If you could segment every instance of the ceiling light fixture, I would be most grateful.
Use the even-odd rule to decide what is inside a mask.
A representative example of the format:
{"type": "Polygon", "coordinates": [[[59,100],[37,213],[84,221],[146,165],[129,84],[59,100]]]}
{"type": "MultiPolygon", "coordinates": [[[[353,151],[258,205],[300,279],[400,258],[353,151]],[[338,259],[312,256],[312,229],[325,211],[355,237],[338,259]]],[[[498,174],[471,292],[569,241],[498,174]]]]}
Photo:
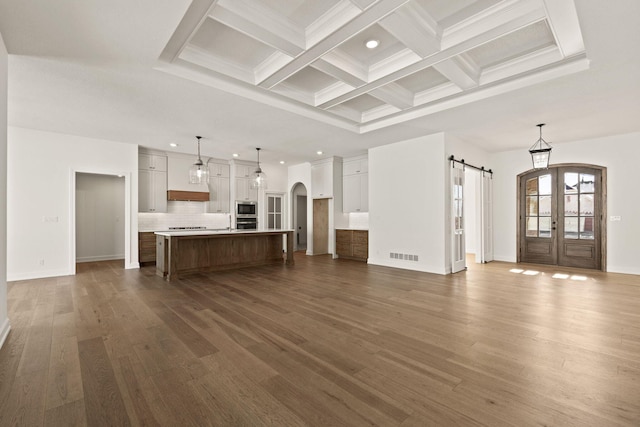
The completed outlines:
{"type": "Polygon", "coordinates": [[[286,161],[282,160],[278,163],[283,164],[285,164],[285,162],[286,161]]]}
{"type": "Polygon", "coordinates": [[[239,157],[239,154],[237,153],[233,153],[232,156],[235,157],[239,157]]]}
{"type": "Polygon", "coordinates": [[[170,143],[169,145],[172,147],[178,147],[179,144],[175,143],[170,143]]]}
{"type": "Polygon", "coordinates": [[[319,151],[321,150],[317,151],[317,155],[322,155],[323,153],[323,151],[319,151]]]}
{"type": "Polygon", "coordinates": [[[196,136],[197,140],[197,154],[198,156],[196,162],[190,167],[189,172],[189,182],[192,184],[201,184],[209,182],[209,170],[206,164],[203,163],[200,156],[200,144],[201,136],[196,136]]]}
{"type": "Polygon", "coordinates": [[[549,164],[550,156],[552,148],[550,144],[545,141],[542,137],[542,127],[546,124],[538,124],[540,131],[540,135],[538,140],[531,147],[528,152],[532,155],[533,169],[544,169],[548,168],[549,164]]]}
{"type": "Polygon", "coordinates": [[[250,185],[252,189],[267,189],[267,179],[266,175],[262,170],[260,166],[260,162],[259,155],[261,148],[256,148],[257,152],[257,167],[251,176],[250,185]]]}
{"type": "Polygon", "coordinates": [[[369,49],[374,49],[379,46],[379,41],[374,39],[370,39],[365,42],[365,46],[369,49]]]}

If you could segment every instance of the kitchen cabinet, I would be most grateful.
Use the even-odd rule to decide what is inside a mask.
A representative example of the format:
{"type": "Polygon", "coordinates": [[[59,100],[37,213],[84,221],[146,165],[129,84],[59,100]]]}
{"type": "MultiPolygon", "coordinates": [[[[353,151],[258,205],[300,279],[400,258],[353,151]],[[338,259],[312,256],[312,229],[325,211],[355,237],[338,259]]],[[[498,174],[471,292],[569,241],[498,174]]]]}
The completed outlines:
{"type": "Polygon", "coordinates": [[[229,164],[213,163],[209,163],[210,177],[208,186],[210,195],[208,210],[209,213],[230,213],[230,168],[229,164]]]}
{"type": "Polygon", "coordinates": [[[142,265],[142,263],[155,263],[156,259],[156,237],[154,232],[138,232],[139,242],[139,261],[142,265]]]}
{"type": "Polygon", "coordinates": [[[311,190],[313,198],[329,198],[333,197],[333,162],[329,160],[316,163],[311,165],[311,190]]]}
{"type": "Polygon", "coordinates": [[[167,180],[165,171],[150,170],[139,170],[138,189],[138,212],[154,212],[156,213],[167,212],[167,180]]]}
{"type": "Polygon", "coordinates": [[[149,170],[167,172],[167,156],[157,155],[152,154],[140,153],[139,156],[139,163],[138,170],[149,170]]]}
{"type": "Polygon", "coordinates": [[[243,178],[235,177],[235,194],[236,200],[245,201],[258,201],[258,190],[250,188],[250,178],[243,178]]]}
{"type": "Polygon", "coordinates": [[[343,213],[360,212],[368,212],[368,162],[366,158],[355,158],[352,160],[345,160],[343,164],[343,213]]]}
{"type": "Polygon", "coordinates": [[[250,185],[251,181],[250,177],[258,165],[251,163],[239,163],[235,160],[232,167],[234,179],[234,194],[235,200],[244,201],[258,201],[258,189],[252,189],[250,185]]]}
{"type": "Polygon", "coordinates": [[[355,259],[353,260],[366,261],[368,258],[368,230],[356,230],[338,229],[336,232],[336,253],[340,258],[355,259]]]}

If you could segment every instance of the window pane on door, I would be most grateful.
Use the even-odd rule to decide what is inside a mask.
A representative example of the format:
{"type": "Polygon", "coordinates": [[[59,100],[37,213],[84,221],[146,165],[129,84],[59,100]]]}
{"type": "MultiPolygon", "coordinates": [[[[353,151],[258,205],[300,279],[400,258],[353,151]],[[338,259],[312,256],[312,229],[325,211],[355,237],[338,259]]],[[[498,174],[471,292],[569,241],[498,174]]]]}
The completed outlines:
{"type": "Polygon", "coordinates": [[[551,195],[552,193],[552,179],[551,175],[543,175],[539,177],[539,194],[542,195],[551,195]]]}
{"type": "Polygon", "coordinates": [[[276,214],[275,217],[275,228],[277,229],[281,229],[282,227],[282,215],[280,214],[276,214]]]}
{"type": "Polygon", "coordinates": [[[565,187],[565,194],[574,194],[578,192],[578,173],[565,173],[565,179],[564,177],[565,187]]]}
{"type": "Polygon", "coordinates": [[[580,219],[580,239],[594,239],[594,226],[593,228],[594,221],[594,217],[584,217],[580,219]]]}
{"type": "Polygon", "coordinates": [[[538,214],[538,200],[537,196],[528,196],[526,199],[527,208],[526,211],[526,215],[529,216],[537,216],[538,214]]]}
{"type": "Polygon", "coordinates": [[[564,205],[564,215],[567,216],[577,216],[578,214],[578,197],[575,195],[565,195],[564,198],[565,198],[564,205]]]}
{"type": "Polygon", "coordinates": [[[580,174],[580,188],[579,186],[580,193],[593,193],[595,190],[595,179],[594,175],[590,174],[580,174]]]}
{"type": "Polygon", "coordinates": [[[566,217],[564,223],[565,227],[564,228],[564,237],[568,239],[579,239],[578,228],[578,222],[579,222],[577,217],[566,217]]]}
{"type": "Polygon", "coordinates": [[[542,216],[550,216],[551,214],[551,196],[540,196],[539,201],[539,215],[542,216]]]}
{"type": "Polygon", "coordinates": [[[593,195],[588,194],[590,195],[580,195],[580,216],[592,216],[594,212],[594,206],[593,195]]]}
{"type": "Polygon", "coordinates": [[[551,237],[551,218],[549,217],[540,217],[539,220],[539,237],[551,237]]]}
{"type": "Polygon", "coordinates": [[[529,217],[527,218],[526,219],[526,236],[529,237],[538,237],[538,218],[536,217],[529,217]]]}
{"type": "Polygon", "coordinates": [[[537,177],[533,178],[526,181],[526,195],[537,195],[538,193],[538,181],[537,177]]]}

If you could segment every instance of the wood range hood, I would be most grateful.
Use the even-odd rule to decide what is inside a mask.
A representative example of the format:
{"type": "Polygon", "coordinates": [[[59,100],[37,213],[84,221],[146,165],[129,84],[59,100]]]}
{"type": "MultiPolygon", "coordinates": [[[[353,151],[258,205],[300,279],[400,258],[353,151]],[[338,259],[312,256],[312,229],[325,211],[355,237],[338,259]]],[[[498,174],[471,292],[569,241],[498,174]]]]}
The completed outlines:
{"type": "Polygon", "coordinates": [[[209,196],[209,192],[190,191],[174,190],[167,190],[167,201],[200,201],[204,202],[210,200],[209,196]]]}

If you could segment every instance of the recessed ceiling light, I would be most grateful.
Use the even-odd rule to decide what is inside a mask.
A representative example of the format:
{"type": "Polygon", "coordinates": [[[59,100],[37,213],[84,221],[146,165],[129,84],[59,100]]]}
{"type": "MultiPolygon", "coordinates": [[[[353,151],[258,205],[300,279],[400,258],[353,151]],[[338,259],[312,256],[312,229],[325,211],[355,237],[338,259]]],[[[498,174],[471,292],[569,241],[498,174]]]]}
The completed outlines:
{"type": "Polygon", "coordinates": [[[233,153],[232,156],[235,157],[239,157],[239,154],[237,153],[233,153]]]}
{"type": "Polygon", "coordinates": [[[319,155],[322,155],[323,153],[323,151],[319,151],[321,150],[317,151],[318,156],[319,155]]]}
{"type": "Polygon", "coordinates": [[[278,163],[283,164],[285,164],[285,162],[286,161],[282,160],[278,163]]]}
{"type": "Polygon", "coordinates": [[[169,145],[172,147],[177,147],[180,145],[176,143],[170,143],[169,145]]]}
{"type": "Polygon", "coordinates": [[[374,39],[370,39],[365,42],[365,46],[369,49],[374,49],[379,46],[379,41],[374,39]]]}

